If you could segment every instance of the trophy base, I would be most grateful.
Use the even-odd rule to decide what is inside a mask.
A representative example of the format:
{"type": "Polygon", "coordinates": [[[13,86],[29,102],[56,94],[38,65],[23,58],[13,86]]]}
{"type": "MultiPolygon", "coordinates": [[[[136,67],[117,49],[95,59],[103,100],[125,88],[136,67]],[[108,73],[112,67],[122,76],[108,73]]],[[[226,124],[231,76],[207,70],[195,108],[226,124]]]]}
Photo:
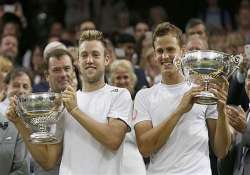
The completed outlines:
{"type": "Polygon", "coordinates": [[[58,138],[57,138],[53,135],[49,133],[45,132],[35,132],[37,133],[33,133],[30,135],[30,139],[29,141],[34,144],[55,144],[60,142],[58,138]]]}
{"type": "Polygon", "coordinates": [[[215,95],[211,93],[206,91],[207,92],[202,92],[198,95],[195,96],[195,103],[203,105],[213,105],[217,104],[218,98],[217,100],[217,96],[216,98],[215,95]]]}

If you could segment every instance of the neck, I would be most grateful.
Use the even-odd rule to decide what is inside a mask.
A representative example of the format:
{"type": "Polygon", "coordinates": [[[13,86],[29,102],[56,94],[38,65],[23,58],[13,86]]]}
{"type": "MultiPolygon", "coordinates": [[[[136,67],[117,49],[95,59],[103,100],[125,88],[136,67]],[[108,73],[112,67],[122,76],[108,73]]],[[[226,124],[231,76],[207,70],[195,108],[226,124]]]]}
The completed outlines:
{"type": "Polygon", "coordinates": [[[105,82],[104,79],[102,79],[94,83],[92,83],[85,81],[82,83],[82,91],[86,91],[89,92],[94,91],[100,89],[104,86],[105,86],[105,82]]]}
{"type": "Polygon", "coordinates": [[[180,83],[184,81],[184,77],[179,73],[174,73],[176,74],[162,74],[162,82],[163,84],[172,85],[180,83]]]}

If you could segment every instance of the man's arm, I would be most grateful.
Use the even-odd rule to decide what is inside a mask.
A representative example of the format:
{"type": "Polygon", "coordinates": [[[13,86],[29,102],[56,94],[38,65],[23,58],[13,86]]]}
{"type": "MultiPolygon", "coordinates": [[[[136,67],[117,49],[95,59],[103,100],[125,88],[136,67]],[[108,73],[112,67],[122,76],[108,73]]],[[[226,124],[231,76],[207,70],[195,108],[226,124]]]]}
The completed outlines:
{"type": "Polygon", "coordinates": [[[168,118],[170,119],[165,120],[159,125],[155,127],[154,128],[151,121],[142,121],[135,125],[136,139],[139,150],[144,157],[149,157],[152,153],[157,151],[165,144],[182,115],[182,113],[178,111],[176,111],[168,118]]]}
{"type": "Polygon", "coordinates": [[[226,116],[226,104],[228,89],[228,84],[227,80],[223,79],[222,78],[223,83],[219,85],[215,84],[211,84],[210,91],[218,98],[217,107],[218,114],[218,118],[217,120],[213,119],[207,119],[208,130],[210,142],[214,152],[216,156],[220,159],[224,158],[227,154],[229,150],[231,143],[231,134],[228,120],[226,116]]]}
{"type": "MultiPolygon", "coordinates": [[[[110,150],[114,151],[118,150],[123,140],[128,129],[128,125],[121,119],[115,117],[122,117],[120,116],[108,116],[108,123],[103,123],[99,122],[89,116],[78,108],[76,100],[76,96],[75,92],[73,88],[69,86],[63,93],[62,98],[65,106],[68,111],[91,135],[98,141],[110,150]]],[[[128,91],[124,91],[117,97],[115,102],[114,100],[114,105],[111,110],[117,111],[109,115],[122,115],[122,113],[125,113],[125,117],[124,120],[127,120],[130,115],[131,115],[132,101],[131,97],[128,91]]]]}
{"type": "Polygon", "coordinates": [[[121,144],[122,143],[126,133],[128,131],[128,127],[126,123],[121,120],[116,118],[110,118],[108,119],[108,123],[102,123],[98,122],[87,115],[83,112],[78,109],[80,108],[75,108],[71,113],[71,114],[88,132],[97,140],[106,147],[111,150],[114,151],[118,150],[121,144]]]}
{"type": "Polygon", "coordinates": [[[31,154],[34,159],[38,162],[40,166],[46,170],[52,169],[55,166],[59,159],[62,151],[62,142],[61,142],[57,144],[47,144],[49,145],[43,144],[33,144],[29,142],[29,138],[31,133],[31,129],[27,128],[23,120],[19,117],[17,115],[15,111],[15,107],[16,105],[13,98],[13,100],[11,100],[10,105],[8,109],[6,114],[9,120],[13,122],[21,135],[24,142],[31,154]]]}
{"type": "Polygon", "coordinates": [[[138,146],[141,153],[144,157],[148,157],[151,154],[159,150],[166,143],[168,139],[175,127],[178,122],[184,113],[188,112],[193,106],[193,100],[192,100],[195,95],[198,95],[202,88],[198,87],[194,87],[196,88],[193,88],[189,91],[185,93],[181,101],[181,102],[173,113],[159,125],[154,127],[152,125],[151,121],[145,121],[145,120],[140,122],[135,125],[135,129],[137,141],[138,146]]]}

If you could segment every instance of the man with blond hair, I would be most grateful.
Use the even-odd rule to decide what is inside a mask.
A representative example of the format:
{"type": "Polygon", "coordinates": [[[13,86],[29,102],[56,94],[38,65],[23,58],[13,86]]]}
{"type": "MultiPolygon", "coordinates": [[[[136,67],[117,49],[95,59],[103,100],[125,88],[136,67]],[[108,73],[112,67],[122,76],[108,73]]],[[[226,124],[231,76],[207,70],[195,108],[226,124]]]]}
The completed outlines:
{"type": "MultiPolygon", "coordinates": [[[[62,97],[64,105],[67,110],[64,114],[64,124],[65,128],[63,141],[57,144],[47,145],[35,145],[28,144],[28,147],[34,157],[44,169],[48,169],[53,168],[62,154],[62,158],[60,168],[60,174],[74,175],[83,174],[113,174],[120,175],[121,171],[123,147],[123,142],[126,132],[129,131],[128,122],[128,118],[131,114],[132,102],[129,92],[125,89],[115,87],[105,84],[104,79],[105,66],[107,66],[109,57],[106,50],[106,45],[104,41],[102,33],[96,30],[87,30],[82,33],[80,38],[78,63],[80,71],[80,75],[82,80],[82,89],[76,92],[72,86],[68,85],[62,93],[62,97]]],[[[13,120],[26,141],[28,138],[28,132],[23,122],[17,119],[15,112],[15,104],[12,102],[7,114],[11,120],[13,120]]]]}

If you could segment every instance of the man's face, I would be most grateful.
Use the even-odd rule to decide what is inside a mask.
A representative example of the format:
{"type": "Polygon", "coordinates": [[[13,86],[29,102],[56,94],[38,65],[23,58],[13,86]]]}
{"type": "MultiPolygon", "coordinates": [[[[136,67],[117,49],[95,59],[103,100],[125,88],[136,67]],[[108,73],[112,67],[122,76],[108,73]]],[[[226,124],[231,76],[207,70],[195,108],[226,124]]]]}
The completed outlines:
{"type": "Polygon", "coordinates": [[[18,42],[16,38],[12,36],[7,36],[3,38],[0,46],[0,51],[3,55],[8,57],[12,59],[13,61],[16,57],[18,52],[18,42]]]}
{"type": "Polygon", "coordinates": [[[49,59],[47,76],[46,78],[49,83],[51,90],[55,92],[61,92],[65,90],[68,85],[72,85],[72,80],[74,73],[74,71],[71,59],[70,58],[68,55],[62,55],[61,57],[57,58],[56,57],[52,57],[49,59]]]}
{"type": "Polygon", "coordinates": [[[129,60],[130,61],[131,61],[135,52],[135,44],[133,43],[125,43],[121,45],[121,48],[124,50],[125,54],[125,58],[129,60]]]}
{"type": "Polygon", "coordinates": [[[241,27],[250,27],[250,20],[249,22],[250,14],[250,10],[243,8],[245,9],[240,9],[239,14],[239,23],[241,27]]]}
{"type": "Polygon", "coordinates": [[[28,75],[24,73],[23,73],[18,76],[17,76],[12,80],[10,82],[7,86],[7,96],[9,97],[13,97],[15,95],[19,96],[22,95],[26,94],[31,93],[32,89],[31,81],[28,75]]]}
{"type": "Polygon", "coordinates": [[[176,73],[177,70],[176,67],[173,62],[175,58],[179,58],[181,56],[182,52],[182,50],[178,42],[177,38],[171,35],[165,35],[160,37],[159,38],[158,36],[154,42],[155,50],[155,58],[157,63],[159,64],[161,72],[164,73],[169,73],[171,74],[176,73]]]}
{"type": "Polygon", "coordinates": [[[83,78],[83,80],[89,83],[93,84],[103,79],[104,77],[105,66],[109,65],[108,64],[108,55],[105,54],[105,49],[103,45],[100,41],[92,40],[94,41],[85,41],[80,45],[79,50],[79,58],[78,62],[79,68],[83,78]]]}
{"type": "Polygon", "coordinates": [[[149,28],[147,24],[145,23],[140,22],[140,23],[137,24],[135,28],[135,37],[137,40],[141,38],[145,33],[149,31],[149,28]]]}
{"type": "Polygon", "coordinates": [[[205,26],[201,24],[200,24],[198,25],[197,25],[191,28],[187,31],[187,35],[189,36],[197,34],[204,38],[205,40],[207,37],[205,29],[205,26]]]}
{"type": "Polygon", "coordinates": [[[202,41],[199,39],[194,39],[190,40],[186,45],[186,49],[189,51],[196,50],[203,50],[207,49],[207,48],[203,42],[204,41],[202,41]]]}

